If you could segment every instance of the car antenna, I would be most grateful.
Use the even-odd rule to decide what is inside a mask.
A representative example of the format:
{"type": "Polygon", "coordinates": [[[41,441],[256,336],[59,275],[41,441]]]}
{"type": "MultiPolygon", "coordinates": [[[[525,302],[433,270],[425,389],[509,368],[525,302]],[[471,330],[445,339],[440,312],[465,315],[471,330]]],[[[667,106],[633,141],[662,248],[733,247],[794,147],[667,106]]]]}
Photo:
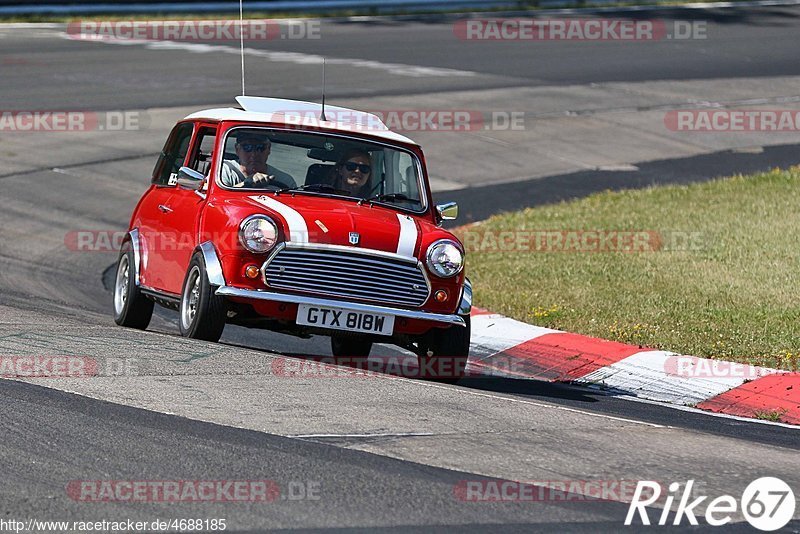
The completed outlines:
{"type": "Polygon", "coordinates": [[[241,65],[242,87],[242,96],[246,96],[245,87],[245,65],[244,42],[243,12],[243,0],[239,0],[239,7],[240,23],[239,27],[240,39],[241,65]]]}
{"type": "Polygon", "coordinates": [[[325,113],[325,86],[326,82],[325,75],[325,59],[323,56],[322,63],[322,106],[320,120],[323,121],[327,121],[325,113]]]}

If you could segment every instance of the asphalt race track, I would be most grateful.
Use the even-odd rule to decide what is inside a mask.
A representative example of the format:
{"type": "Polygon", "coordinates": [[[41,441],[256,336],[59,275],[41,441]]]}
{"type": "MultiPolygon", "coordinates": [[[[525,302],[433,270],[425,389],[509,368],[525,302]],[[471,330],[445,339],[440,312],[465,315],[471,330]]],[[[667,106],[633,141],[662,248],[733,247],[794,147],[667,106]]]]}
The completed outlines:
{"type": "MultiPolygon", "coordinates": [[[[667,484],[695,479],[701,495],[739,497],[749,481],[775,475],[800,492],[800,436],[795,428],[710,415],[607,395],[595,390],[518,380],[471,378],[454,387],[383,375],[365,378],[346,368],[333,377],[282,376],[274,371],[301,359],[330,355],[327,338],[301,339],[228,326],[219,345],[179,338],[175,312],[159,311],[147,333],[117,328],[111,319],[109,284],[115,252],[76,250],[68,237],[81,230],[124,231],[166,136],[175,121],[200,108],[231,105],[240,88],[236,43],[101,43],[65,39],[64,26],[0,27],[0,86],[3,111],[68,110],[134,113],[137,127],[76,132],[0,132],[0,356],[76,355],[98,360],[99,377],[0,381],[2,406],[0,519],[78,521],[225,518],[230,532],[307,529],[614,532],[622,528],[628,506],[620,502],[562,498],[522,502],[471,502],[458,491],[466,482],[654,480],[667,484]],[[90,502],[74,498],[69,483],[90,480],[145,480],[272,481],[281,491],[271,502],[148,503],[90,502]]],[[[703,180],[726,174],[800,164],[800,133],[690,134],[664,129],[664,112],[696,106],[796,108],[800,99],[800,7],[772,7],[700,11],[667,10],[635,16],[707,22],[708,39],[641,43],[521,42],[466,43],[455,38],[451,18],[323,21],[319,38],[248,44],[248,93],[318,101],[320,74],[315,55],[328,57],[328,102],[375,110],[452,108],[525,113],[525,129],[519,131],[407,132],[425,146],[438,200],[458,199],[468,220],[611,188],[703,180]]],[[[725,531],[753,531],[739,514],[725,531]]],[[[785,531],[800,532],[796,520],[785,531]]],[[[638,525],[636,531],[663,529],[638,525]]]]}

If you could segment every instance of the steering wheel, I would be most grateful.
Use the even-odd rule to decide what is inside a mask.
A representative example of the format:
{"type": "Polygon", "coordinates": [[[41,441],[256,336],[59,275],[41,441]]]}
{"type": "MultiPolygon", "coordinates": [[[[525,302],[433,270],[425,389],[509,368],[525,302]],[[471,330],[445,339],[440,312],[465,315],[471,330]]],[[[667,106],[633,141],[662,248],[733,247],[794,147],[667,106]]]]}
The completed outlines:
{"type": "Polygon", "coordinates": [[[288,185],[283,182],[276,179],[265,182],[261,181],[261,182],[256,183],[250,178],[246,178],[243,183],[243,187],[251,189],[266,189],[274,187],[281,189],[290,188],[295,186],[288,185]]]}

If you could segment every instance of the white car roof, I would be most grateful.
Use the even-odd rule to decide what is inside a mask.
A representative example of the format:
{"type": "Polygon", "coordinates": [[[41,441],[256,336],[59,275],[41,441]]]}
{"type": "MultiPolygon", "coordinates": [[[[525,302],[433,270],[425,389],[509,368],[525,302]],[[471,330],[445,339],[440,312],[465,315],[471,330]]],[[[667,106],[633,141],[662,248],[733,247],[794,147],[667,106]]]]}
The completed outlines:
{"type": "Polygon", "coordinates": [[[321,120],[321,104],[287,99],[240,96],[235,99],[243,108],[217,108],[200,111],[187,116],[185,120],[201,119],[234,121],[283,123],[293,127],[302,126],[322,127],[347,133],[363,133],[380,139],[417,145],[414,141],[390,130],[377,115],[343,107],[325,105],[326,121],[321,120]]]}

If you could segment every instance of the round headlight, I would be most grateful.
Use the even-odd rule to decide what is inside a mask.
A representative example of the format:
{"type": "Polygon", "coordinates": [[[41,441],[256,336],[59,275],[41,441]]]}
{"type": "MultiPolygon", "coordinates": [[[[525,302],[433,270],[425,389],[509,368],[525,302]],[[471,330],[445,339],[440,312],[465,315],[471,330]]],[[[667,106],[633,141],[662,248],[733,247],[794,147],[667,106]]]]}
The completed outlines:
{"type": "Polygon", "coordinates": [[[435,242],[429,247],[427,255],[427,266],[432,273],[443,278],[450,278],[460,273],[463,268],[464,260],[463,255],[454,242],[449,240],[441,240],[435,242]]]}
{"type": "Polygon", "coordinates": [[[239,235],[242,245],[248,250],[255,253],[263,253],[267,252],[273,248],[277,242],[278,238],[278,230],[276,225],[269,217],[258,215],[246,218],[241,224],[239,235]]]}

